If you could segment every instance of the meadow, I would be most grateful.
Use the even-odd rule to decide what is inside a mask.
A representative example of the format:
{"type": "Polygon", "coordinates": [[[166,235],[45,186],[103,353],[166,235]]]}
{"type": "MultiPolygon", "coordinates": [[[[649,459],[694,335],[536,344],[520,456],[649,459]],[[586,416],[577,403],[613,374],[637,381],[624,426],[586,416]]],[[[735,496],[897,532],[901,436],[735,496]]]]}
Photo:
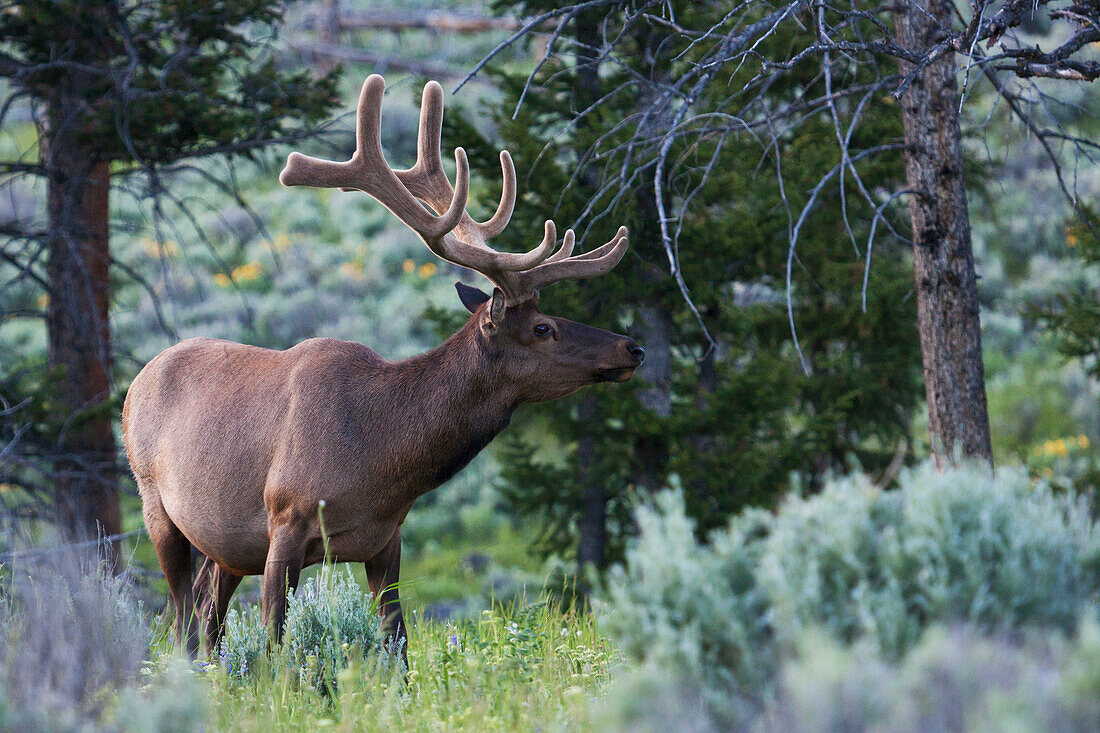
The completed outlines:
{"type": "Polygon", "coordinates": [[[189,661],[171,644],[168,612],[149,614],[125,577],[105,574],[67,554],[6,565],[0,607],[0,648],[5,650],[0,726],[3,730],[232,731],[295,730],[665,730],[672,725],[691,731],[980,730],[1095,730],[1100,723],[1100,537],[1089,505],[1017,470],[966,466],[941,471],[927,464],[901,471],[896,489],[884,491],[860,473],[831,480],[817,496],[787,499],[776,513],[748,509],[700,544],[679,492],[664,492],[638,510],[639,535],[585,607],[567,604],[564,589],[542,588],[447,619],[426,617],[422,606],[409,612],[408,670],[382,634],[375,604],[348,566],[316,567],[291,599],[283,642],[271,646],[255,603],[235,602],[219,649],[189,661]]]}

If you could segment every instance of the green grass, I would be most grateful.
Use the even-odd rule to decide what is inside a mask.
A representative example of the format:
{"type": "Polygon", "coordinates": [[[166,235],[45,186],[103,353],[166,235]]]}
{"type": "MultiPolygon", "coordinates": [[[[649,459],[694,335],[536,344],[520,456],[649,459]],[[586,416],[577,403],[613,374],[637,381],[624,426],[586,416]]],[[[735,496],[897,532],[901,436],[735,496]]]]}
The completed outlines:
{"type": "MultiPolygon", "coordinates": [[[[227,731],[368,730],[437,731],[583,730],[590,728],[595,702],[605,694],[616,655],[609,641],[599,633],[590,615],[565,611],[551,601],[541,601],[528,606],[514,605],[486,610],[475,619],[451,623],[421,621],[411,625],[408,650],[410,666],[407,683],[391,664],[387,670],[374,658],[354,659],[339,675],[337,690],[328,696],[299,681],[296,671],[283,666],[276,650],[269,666],[240,681],[214,666],[203,672],[190,673],[197,690],[194,705],[205,703],[205,724],[209,730],[227,731]]],[[[172,677],[173,655],[164,652],[156,666],[162,670],[143,690],[144,705],[158,707],[156,700],[188,687],[172,677]]],[[[170,703],[179,706],[178,696],[170,703]]]]}

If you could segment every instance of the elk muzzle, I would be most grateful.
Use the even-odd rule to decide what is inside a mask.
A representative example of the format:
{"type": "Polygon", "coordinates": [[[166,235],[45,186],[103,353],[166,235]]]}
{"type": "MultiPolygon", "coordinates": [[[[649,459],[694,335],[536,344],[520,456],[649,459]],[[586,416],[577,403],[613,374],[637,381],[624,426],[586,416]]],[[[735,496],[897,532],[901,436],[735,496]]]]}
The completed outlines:
{"type": "Polygon", "coordinates": [[[614,346],[614,353],[613,366],[605,367],[598,370],[598,377],[600,381],[613,382],[622,382],[627,381],[644,361],[645,355],[644,349],[633,340],[627,337],[621,337],[614,346]]]}

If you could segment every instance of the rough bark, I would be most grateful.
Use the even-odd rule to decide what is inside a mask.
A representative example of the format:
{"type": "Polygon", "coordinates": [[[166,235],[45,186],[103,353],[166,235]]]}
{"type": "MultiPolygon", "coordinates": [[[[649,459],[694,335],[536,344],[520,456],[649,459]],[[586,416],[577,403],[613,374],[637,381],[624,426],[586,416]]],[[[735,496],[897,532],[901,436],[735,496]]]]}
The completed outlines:
{"type": "MultiPolygon", "coordinates": [[[[959,122],[959,97],[954,56],[949,53],[922,71],[903,96],[901,105],[905,136],[908,187],[916,193],[909,197],[920,339],[933,450],[939,463],[950,460],[957,449],[964,456],[992,460],[984,380],[977,285],[964,181],[959,122]]],[[[944,0],[933,0],[919,5],[911,0],[900,0],[895,22],[900,45],[922,53],[936,44],[941,28],[948,28],[952,20],[952,5],[944,0]]]]}
{"type": "Polygon", "coordinates": [[[55,467],[57,507],[63,528],[80,538],[119,533],[120,521],[115,444],[112,427],[110,363],[111,349],[108,313],[110,292],[109,275],[109,203],[110,173],[108,161],[97,159],[89,141],[82,135],[72,107],[57,102],[51,106],[43,150],[47,171],[47,206],[49,238],[47,331],[49,362],[58,372],[57,416],[63,425],[57,446],[62,458],[55,467]]]}

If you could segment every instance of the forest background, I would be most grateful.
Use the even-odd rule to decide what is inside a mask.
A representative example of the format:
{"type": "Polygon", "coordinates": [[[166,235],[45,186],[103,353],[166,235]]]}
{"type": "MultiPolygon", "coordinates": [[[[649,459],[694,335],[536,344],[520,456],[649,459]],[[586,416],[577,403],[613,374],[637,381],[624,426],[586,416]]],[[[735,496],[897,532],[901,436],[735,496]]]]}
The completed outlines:
{"type": "MultiPolygon", "coordinates": [[[[632,384],[525,409],[509,431],[449,485],[419,501],[404,531],[422,602],[476,608],[488,594],[504,595],[548,572],[543,561],[570,575],[581,562],[601,568],[620,556],[637,501],[661,487],[682,487],[701,529],[717,527],[743,505],[772,506],[789,490],[812,492],[828,473],[862,469],[888,484],[900,465],[917,463],[930,452],[915,324],[911,252],[893,233],[907,231],[903,202],[884,208],[885,223],[852,191],[829,186],[801,232],[793,281],[799,350],[811,355],[812,374],[802,370],[788,320],[784,280],[790,219],[836,161],[835,132],[826,114],[779,137],[779,162],[752,137],[729,141],[682,224],[683,278],[716,346],[711,349],[669,271],[656,226],[651,187],[644,179],[623,190],[610,215],[601,215],[590,168],[577,180],[578,154],[614,128],[614,105],[571,125],[582,104],[574,89],[583,78],[564,53],[527,78],[546,53],[546,32],[508,48],[448,102],[443,146],[466,146],[478,174],[475,207],[489,208],[495,194],[494,150],[508,147],[518,163],[522,195],[509,235],[522,247],[546,218],[583,226],[587,241],[624,222],[635,232],[628,261],[600,281],[558,284],[542,298],[546,311],[629,332],[648,346],[650,361],[632,384]],[[874,255],[860,250],[873,225],[874,255]]],[[[110,204],[112,389],[103,409],[117,413],[127,384],[146,361],[177,340],[202,334],[280,349],[319,335],[358,340],[392,359],[429,349],[465,317],[451,287],[457,278],[483,287],[477,276],[438,261],[380,206],[362,194],[281,189],[275,177],[288,148],[277,145],[178,163],[153,186],[139,176],[117,177],[110,204]]],[[[963,122],[994,461],[1026,464],[1033,473],[1081,489],[1094,480],[1100,413],[1087,313],[1062,316],[1066,296],[1094,294],[1100,275],[1088,263],[1096,241],[1064,195],[1043,144],[990,91],[974,85],[963,122]]],[[[452,88],[518,27],[507,13],[539,13],[539,5],[306,3],[292,4],[272,49],[279,68],[338,74],[326,100],[336,120],[311,146],[337,157],[350,145],[350,101],[367,73],[384,72],[390,84],[383,133],[391,160],[402,162],[414,152],[418,88],[433,75],[452,88]]],[[[57,498],[59,426],[74,418],[53,406],[44,316],[50,301],[35,274],[43,259],[14,234],[41,226],[43,183],[11,168],[0,201],[7,240],[0,303],[4,452],[9,547],[57,498]]],[[[1097,94],[1092,84],[1056,84],[1041,101],[1052,117],[1078,135],[1094,131],[1097,94]]],[[[29,99],[12,96],[1,140],[6,158],[26,161],[37,145],[29,99]]],[[[862,118],[853,147],[901,135],[895,101],[883,94],[862,118]]],[[[1100,173],[1066,146],[1058,149],[1084,208],[1096,199],[1100,173]]],[[[864,171],[862,185],[880,193],[902,188],[905,164],[889,152],[864,171]]],[[[813,67],[770,88],[773,105],[790,104],[815,79],[813,67]]],[[[135,491],[119,457],[123,508],[121,532],[140,527],[135,491]]],[[[611,90],[632,72],[605,65],[597,83],[611,90]]],[[[623,117],[646,102],[635,97],[618,102],[623,117]]],[[[138,567],[156,568],[139,541],[138,567]]]]}
{"type": "MultiPolygon", "coordinates": [[[[560,402],[523,409],[506,433],[449,484],[418,501],[404,527],[403,599],[426,620],[474,618],[494,602],[537,597],[542,590],[595,586],[639,531],[634,513],[663,488],[679,489],[699,539],[746,507],[777,508],[788,496],[815,496],[833,476],[860,472],[884,488],[931,455],[905,202],[889,195],[905,186],[905,162],[890,150],[815,197],[815,187],[838,162],[837,133],[826,111],[769,138],[745,134],[714,145],[704,136],[676,153],[702,162],[671,178],[681,195],[705,179],[678,225],[679,266],[689,299],[670,273],[651,184],[643,178],[612,190],[582,158],[621,133],[616,123],[652,102],[629,82],[669,40],[656,21],[593,71],[575,60],[587,58],[583,16],[571,28],[574,53],[548,54],[554,22],[506,47],[447,101],[443,147],[466,146],[475,175],[474,216],[490,211],[496,196],[495,150],[507,147],[516,160],[521,196],[506,245],[516,250],[533,244],[544,217],[577,227],[584,247],[625,223],[632,229],[632,251],[613,275],[549,288],[540,302],[547,312],[631,333],[648,349],[647,365],[630,385],[594,388],[560,402]],[[787,286],[792,214],[809,209],[787,286]],[[627,89],[591,114],[577,116],[609,90],[627,89]]],[[[73,412],[58,404],[60,377],[50,356],[45,260],[32,235],[44,226],[46,188],[27,168],[35,166],[41,109],[4,81],[0,195],[0,498],[4,505],[0,554],[50,543],[62,486],[85,468],[119,487],[119,552],[149,609],[163,608],[166,591],[151,549],[140,533],[140,505],[121,454],[106,468],[72,461],[64,443],[73,426],[105,421],[117,440],[117,415],[129,381],[153,355],[183,338],[206,335],[281,349],[317,335],[353,339],[395,360],[432,348],[465,317],[452,286],[456,279],[484,287],[477,276],[439,261],[382,207],[360,193],[281,188],[276,175],[291,148],[338,159],[351,151],[352,103],[366,74],[383,73],[388,83],[382,138],[394,166],[413,160],[419,91],[425,78],[438,78],[449,92],[521,26],[512,18],[552,10],[552,3],[291,3],[278,30],[242,40],[265,48],[271,70],[328,79],[299,93],[300,107],[269,106],[301,127],[268,130],[275,144],[200,154],[152,169],[115,162],[110,205],[109,393],[91,409],[73,412]]],[[[1100,173],[1088,148],[1065,141],[1050,152],[993,91],[976,83],[967,92],[961,128],[977,274],[992,456],[1069,495],[1091,495],[1100,475],[1100,384],[1097,380],[1098,243],[1091,211],[1100,196],[1100,173]],[[1076,203],[1062,191],[1068,178],[1076,203]]],[[[1095,85],[1040,79],[1021,91],[1070,136],[1096,137],[1100,93],[1095,85]]],[[[884,93],[872,99],[850,144],[861,150],[902,136],[897,100],[884,93]]],[[[764,93],[780,109],[824,82],[814,68],[796,68],[764,93]]],[[[789,28],[766,41],[779,49],[807,41],[789,28]]],[[[852,86],[868,81],[867,70],[854,64],[843,81],[852,86]]],[[[1024,29],[1039,40],[1055,30],[1036,19],[1024,29]]],[[[258,578],[239,591],[242,604],[258,598],[258,578]]],[[[671,3],[667,12],[692,20],[692,5],[671,3]]]]}

